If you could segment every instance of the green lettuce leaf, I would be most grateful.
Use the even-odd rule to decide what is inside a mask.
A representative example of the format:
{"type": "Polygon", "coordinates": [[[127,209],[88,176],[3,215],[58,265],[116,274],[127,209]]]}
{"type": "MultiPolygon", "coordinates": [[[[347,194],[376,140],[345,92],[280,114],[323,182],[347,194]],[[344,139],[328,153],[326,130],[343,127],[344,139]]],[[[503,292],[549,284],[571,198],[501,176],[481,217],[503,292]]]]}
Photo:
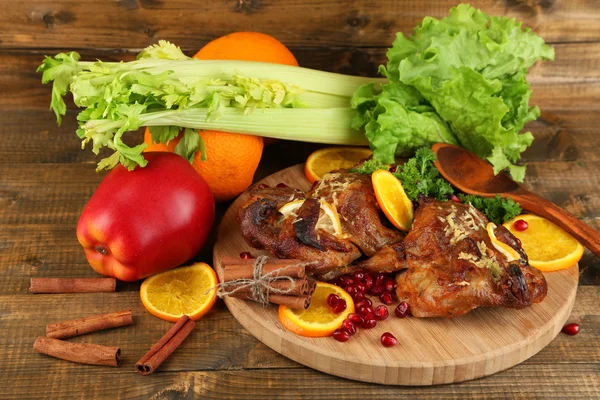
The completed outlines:
{"type": "Polygon", "coordinates": [[[388,64],[379,71],[391,81],[378,92],[371,87],[362,87],[356,92],[352,105],[357,111],[353,127],[364,128],[375,158],[383,162],[391,162],[394,155],[405,155],[422,146],[428,146],[436,142],[443,142],[459,144],[492,163],[496,173],[507,168],[515,180],[523,181],[526,167],[516,165],[522,152],[531,144],[533,137],[530,133],[520,133],[526,123],[539,117],[539,109],[528,104],[531,93],[526,78],[527,71],[537,60],[554,59],[554,50],[528,29],[523,29],[520,22],[504,17],[488,17],[485,13],[465,4],[450,9],[449,16],[440,20],[427,16],[408,38],[400,33],[387,53],[388,64]]]}

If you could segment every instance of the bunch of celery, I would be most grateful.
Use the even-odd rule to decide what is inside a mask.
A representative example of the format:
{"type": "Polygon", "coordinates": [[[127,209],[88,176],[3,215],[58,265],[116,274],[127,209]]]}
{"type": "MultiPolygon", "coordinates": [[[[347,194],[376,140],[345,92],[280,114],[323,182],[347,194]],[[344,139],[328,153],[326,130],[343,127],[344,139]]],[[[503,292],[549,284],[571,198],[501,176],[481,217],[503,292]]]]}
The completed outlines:
{"type": "Polygon", "coordinates": [[[80,126],[76,133],[82,140],[82,148],[91,141],[96,155],[103,146],[114,150],[113,155],[100,161],[98,169],[109,169],[120,163],[130,169],[147,164],[142,155],[145,144],[130,147],[121,140],[124,133],[137,130],[140,126],[149,126],[154,142],[167,143],[178,135],[181,128],[187,128],[175,151],[191,160],[197,150],[202,151],[203,145],[196,129],[209,129],[284,139],[335,144],[362,145],[369,144],[363,134],[350,127],[354,113],[350,106],[350,100],[356,89],[364,84],[380,81],[377,79],[347,76],[302,68],[275,64],[238,61],[202,61],[186,57],[178,47],[165,40],[142,51],[135,62],[81,62],[76,52],[58,54],[53,58],[47,56],[38,70],[43,72],[42,83],[53,81],[51,108],[55,111],[59,124],[67,109],[62,97],[70,90],[76,105],[85,109],[77,116],[80,126]]]}
{"type": "Polygon", "coordinates": [[[70,90],[77,106],[84,108],[78,117],[80,127],[77,132],[85,145],[91,141],[96,155],[103,146],[114,150],[114,154],[98,164],[99,169],[114,167],[119,162],[131,169],[146,163],[142,155],[145,144],[129,147],[122,140],[123,134],[147,125],[155,142],[168,143],[185,127],[184,135],[174,151],[191,160],[196,152],[203,149],[202,139],[195,130],[208,129],[286,139],[334,144],[368,145],[373,149],[375,161],[392,163],[397,155],[409,155],[417,149],[438,142],[458,144],[492,163],[496,172],[507,168],[515,180],[523,181],[526,167],[514,165],[534,138],[529,132],[520,133],[525,123],[537,119],[539,108],[529,106],[530,91],[526,76],[529,68],[538,60],[553,59],[555,51],[538,36],[513,19],[489,16],[465,3],[451,9],[448,17],[438,20],[427,16],[408,38],[400,33],[387,53],[388,64],[379,68],[383,79],[348,76],[283,65],[238,61],[199,61],[185,56],[178,47],[164,40],[144,50],[135,62],[79,62],[79,54],[72,52],[46,58],[40,68],[43,83],[53,82],[51,107],[59,120],[67,112],[63,97],[70,90]]]}

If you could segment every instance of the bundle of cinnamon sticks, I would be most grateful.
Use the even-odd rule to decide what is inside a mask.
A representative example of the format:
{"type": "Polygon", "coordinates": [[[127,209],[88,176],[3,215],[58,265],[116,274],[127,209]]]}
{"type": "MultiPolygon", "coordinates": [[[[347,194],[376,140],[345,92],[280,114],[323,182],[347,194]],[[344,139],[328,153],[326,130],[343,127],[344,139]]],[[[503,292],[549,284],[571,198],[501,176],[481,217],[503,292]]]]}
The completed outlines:
{"type": "Polygon", "coordinates": [[[258,299],[253,287],[254,283],[247,283],[254,278],[257,259],[243,259],[231,257],[225,257],[221,260],[223,267],[223,281],[225,285],[224,294],[232,297],[257,301],[264,298],[270,303],[284,305],[291,308],[304,309],[309,307],[312,294],[316,287],[316,281],[306,276],[305,264],[302,260],[288,259],[268,259],[262,266],[261,278],[268,274],[268,278],[260,282],[259,288],[261,292],[258,299]]]}

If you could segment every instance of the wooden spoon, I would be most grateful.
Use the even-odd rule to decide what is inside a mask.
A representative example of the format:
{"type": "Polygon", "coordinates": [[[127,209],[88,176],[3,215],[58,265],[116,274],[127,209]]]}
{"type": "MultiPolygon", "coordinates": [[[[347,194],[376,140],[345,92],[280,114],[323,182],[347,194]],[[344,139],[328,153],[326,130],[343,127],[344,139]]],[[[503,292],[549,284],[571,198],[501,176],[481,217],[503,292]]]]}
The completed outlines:
{"type": "Polygon", "coordinates": [[[493,197],[497,194],[503,197],[507,197],[521,204],[522,208],[545,218],[551,221],[572,235],[596,255],[600,257],[600,233],[553,203],[527,190],[521,185],[515,182],[504,173],[494,174],[492,166],[472,153],[462,148],[452,145],[441,143],[432,145],[432,150],[436,153],[437,159],[434,164],[444,178],[463,192],[484,197],[493,197]]]}

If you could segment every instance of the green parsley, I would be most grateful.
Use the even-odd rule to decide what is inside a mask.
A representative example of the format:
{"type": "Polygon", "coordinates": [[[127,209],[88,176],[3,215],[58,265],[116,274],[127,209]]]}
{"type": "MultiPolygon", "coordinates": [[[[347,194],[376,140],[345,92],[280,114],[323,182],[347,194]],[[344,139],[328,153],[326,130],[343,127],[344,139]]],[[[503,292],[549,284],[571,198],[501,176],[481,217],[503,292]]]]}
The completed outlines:
{"type": "Polygon", "coordinates": [[[448,196],[454,193],[452,186],[444,179],[441,176],[433,163],[436,159],[435,153],[430,148],[422,148],[417,150],[415,156],[411,158],[402,166],[398,166],[395,176],[402,182],[405,191],[409,199],[416,201],[419,195],[423,195],[435,198],[444,201],[448,199],[448,196]]]}
{"type": "Polygon", "coordinates": [[[356,168],[352,168],[349,172],[357,172],[363,174],[371,174],[377,170],[382,169],[387,170],[389,166],[374,159],[370,159],[366,161],[363,164],[356,168]]]}
{"type": "Polygon", "coordinates": [[[460,200],[465,203],[469,203],[474,207],[486,215],[489,221],[499,225],[511,219],[520,214],[522,210],[520,204],[508,198],[503,198],[497,195],[493,198],[485,198],[473,195],[457,194],[460,200]]]}

